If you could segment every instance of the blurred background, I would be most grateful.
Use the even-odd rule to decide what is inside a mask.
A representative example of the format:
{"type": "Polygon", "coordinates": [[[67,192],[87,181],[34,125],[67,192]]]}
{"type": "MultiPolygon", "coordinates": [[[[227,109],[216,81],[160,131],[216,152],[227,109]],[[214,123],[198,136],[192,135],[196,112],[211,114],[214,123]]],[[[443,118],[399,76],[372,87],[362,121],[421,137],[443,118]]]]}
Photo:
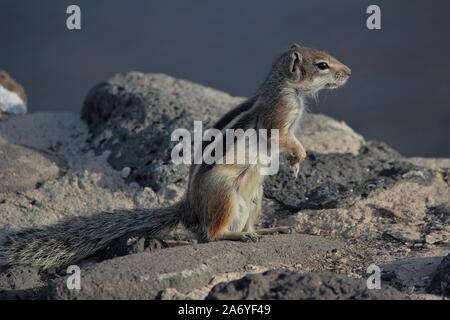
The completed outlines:
{"type": "Polygon", "coordinates": [[[321,93],[318,105],[311,106],[311,111],[323,113],[344,121],[368,139],[383,140],[407,156],[450,156],[450,0],[398,0],[394,1],[334,0],[248,0],[244,1],[230,0],[217,1],[199,0],[158,1],[138,0],[125,1],[103,0],[0,0],[0,67],[6,70],[25,86],[29,99],[29,111],[79,111],[88,89],[115,74],[132,70],[163,73],[200,83],[239,96],[251,96],[262,81],[276,56],[295,42],[327,51],[352,68],[352,78],[342,90],[321,93]],[[80,5],[82,14],[82,31],[69,31],[66,27],[66,8],[71,4],[80,5]],[[366,29],[366,9],[371,3],[381,6],[382,30],[366,29]]]}

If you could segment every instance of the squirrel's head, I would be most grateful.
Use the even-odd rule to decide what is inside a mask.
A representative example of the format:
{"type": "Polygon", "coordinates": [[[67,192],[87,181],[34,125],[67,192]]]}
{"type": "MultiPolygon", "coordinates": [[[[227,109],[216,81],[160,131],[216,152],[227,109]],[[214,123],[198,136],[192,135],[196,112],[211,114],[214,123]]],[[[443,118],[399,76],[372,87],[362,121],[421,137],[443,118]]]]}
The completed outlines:
{"type": "Polygon", "coordinates": [[[351,69],[330,55],[322,51],[304,47],[295,44],[278,59],[272,71],[276,73],[276,79],[285,82],[281,85],[297,90],[300,94],[307,94],[314,93],[322,89],[332,89],[337,88],[345,84],[351,73],[351,69]]]}

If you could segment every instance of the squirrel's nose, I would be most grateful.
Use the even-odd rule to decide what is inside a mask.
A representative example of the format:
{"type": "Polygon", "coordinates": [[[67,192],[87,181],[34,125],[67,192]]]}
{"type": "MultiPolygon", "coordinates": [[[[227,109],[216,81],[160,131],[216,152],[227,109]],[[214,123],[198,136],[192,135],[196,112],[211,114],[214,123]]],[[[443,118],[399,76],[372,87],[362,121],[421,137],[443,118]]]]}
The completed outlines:
{"type": "Polygon", "coordinates": [[[344,71],[349,77],[351,74],[352,73],[350,68],[346,67],[345,67],[344,71]]]}

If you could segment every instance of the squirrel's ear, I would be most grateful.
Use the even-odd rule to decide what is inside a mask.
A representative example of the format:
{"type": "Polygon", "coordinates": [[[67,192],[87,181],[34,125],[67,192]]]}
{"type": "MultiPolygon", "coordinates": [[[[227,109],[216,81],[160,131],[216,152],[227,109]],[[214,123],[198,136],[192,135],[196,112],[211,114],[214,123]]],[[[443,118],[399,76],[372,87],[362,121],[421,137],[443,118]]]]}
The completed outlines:
{"type": "Polygon", "coordinates": [[[295,50],[291,53],[289,71],[293,74],[294,74],[297,80],[300,80],[301,72],[300,68],[302,61],[302,55],[300,51],[299,50],[295,50]]]}
{"type": "Polygon", "coordinates": [[[291,45],[291,49],[301,49],[301,46],[299,44],[295,43],[291,45]]]}

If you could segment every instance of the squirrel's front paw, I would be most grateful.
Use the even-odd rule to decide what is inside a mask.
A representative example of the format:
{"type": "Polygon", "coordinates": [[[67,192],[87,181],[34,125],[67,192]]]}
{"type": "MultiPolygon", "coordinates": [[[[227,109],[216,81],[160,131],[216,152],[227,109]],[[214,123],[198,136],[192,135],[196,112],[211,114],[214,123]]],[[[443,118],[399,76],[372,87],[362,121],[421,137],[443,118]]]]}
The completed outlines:
{"type": "Polygon", "coordinates": [[[255,232],[245,232],[247,233],[243,233],[241,237],[241,241],[246,242],[259,242],[259,240],[263,237],[255,232]]]}
{"type": "Polygon", "coordinates": [[[290,163],[290,169],[294,178],[297,178],[299,173],[300,168],[300,164],[303,162],[306,157],[306,153],[298,155],[292,155],[288,156],[288,159],[290,163]]]}
{"type": "Polygon", "coordinates": [[[303,162],[306,159],[307,155],[305,150],[302,146],[298,152],[297,156],[298,160],[299,163],[303,162]]]}
{"type": "Polygon", "coordinates": [[[299,173],[300,167],[300,162],[298,162],[294,164],[291,164],[290,169],[291,172],[294,178],[297,178],[299,173]]]}

